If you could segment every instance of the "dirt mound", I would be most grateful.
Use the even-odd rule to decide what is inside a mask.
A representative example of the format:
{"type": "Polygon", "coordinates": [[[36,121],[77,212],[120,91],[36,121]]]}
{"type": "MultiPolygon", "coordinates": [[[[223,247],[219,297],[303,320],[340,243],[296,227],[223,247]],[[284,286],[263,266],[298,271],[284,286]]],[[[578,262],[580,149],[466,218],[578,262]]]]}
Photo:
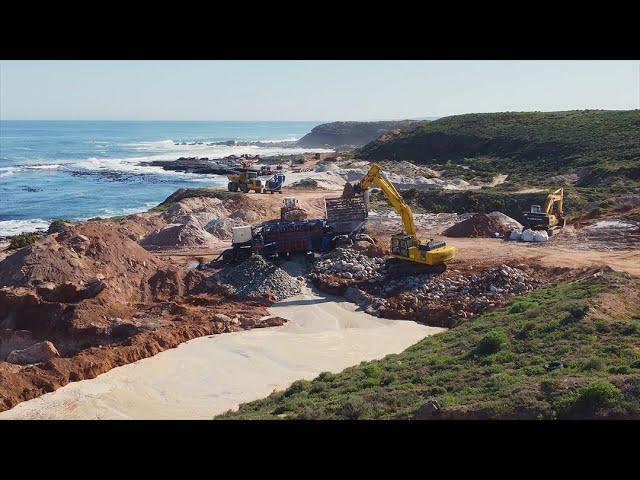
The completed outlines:
{"type": "MultiPolygon", "coordinates": [[[[77,224],[16,251],[0,262],[0,410],[54,389],[69,382],[93,377],[114,367],[146,357],[196,336],[268,326],[276,323],[262,320],[266,315],[265,302],[235,302],[220,294],[203,288],[206,278],[205,273],[176,267],[144,249],[134,238],[156,222],[143,223],[137,231],[131,218],[123,222],[93,221],[77,224]],[[233,320],[228,322],[212,319],[213,313],[223,313],[233,320]],[[34,364],[24,367],[7,361],[22,364],[34,364]]],[[[201,234],[203,229],[192,224],[187,227],[180,225],[182,232],[194,228],[201,234]]]]}
{"type": "Polygon", "coordinates": [[[165,264],[148,252],[137,243],[119,230],[116,224],[108,222],[87,222],[75,226],[62,233],[47,236],[42,240],[19,250],[0,262],[0,287],[33,287],[48,282],[59,284],[67,282],[82,284],[90,282],[99,275],[121,288],[135,283],[137,288],[142,279],[165,264]]]}
{"type": "Polygon", "coordinates": [[[450,237],[491,237],[495,232],[503,233],[507,230],[501,221],[489,215],[481,213],[479,213],[468,219],[455,224],[444,231],[443,235],[450,237]]]}
{"type": "MultiPolygon", "coordinates": [[[[272,218],[279,218],[279,206],[275,206],[272,202],[264,202],[265,197],[259,195],[253,196],[242,194],[228,196],[228,198],[192,197],[185,198],[170,206],[162,215],[162,219],[170,224],[189,224],[196,225],[212,236],[211,241],[231,239],[233,226],[253,224],[272,218]]],[[[207,242],[203,244],[183,244],[177,246],[205,246],[207,242]]],[[[200,232],[202,240],[207,237],[200,232]]]]}
{"type": "Polygon", "coordinates": [[[179,223],[175,224],[171,224],[154,231],[143,239],[139,244],[148,249],[172,249],[188,247],[205,247],[209,248],[215,245],[215,238],[196,222],[183,224],[179,223]]]}
{"type": "Polygon", "coordinates": [[[240,264],[226,268],[217,274],[213,279],[214,283],[240,298],[261,299],[265,298],[276,301],[295,295],[301,292],[302,283],[277,266],[258,255],[254,255],[240,264]]]}
{"type": "Polygon", "coordinates": [[[505,231],[518,231],[518,232],[522,231],[523,227],[521,223],[514,219],[501,212],[497,211],[493,211],[487,215],[497,220],[502,226],[505,231]]]}

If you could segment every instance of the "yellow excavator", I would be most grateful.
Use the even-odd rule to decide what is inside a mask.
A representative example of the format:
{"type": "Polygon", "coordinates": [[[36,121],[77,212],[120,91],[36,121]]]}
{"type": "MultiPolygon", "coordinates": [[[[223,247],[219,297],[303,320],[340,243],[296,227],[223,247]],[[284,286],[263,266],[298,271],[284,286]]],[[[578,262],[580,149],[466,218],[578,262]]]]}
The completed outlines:
{"type": "Polygon", "coordinates": [[[563,213],[563,203],[564,201],[563,188],[559,188],[547,196],[543,209],[538,205],[532,205],[529,212],[523,213],[523,225],[524,229],[541,230],[546,230],[549,235],[556,229],[565,227],[566,222],[563,213]]]}
{"type": "Polygon", "coordinates": [[[446,245],[445,241],[437,240],[422,241],[418,239],[412,211],[395,187],[384,175],[379,164],[373,164],[362,180],[354,185],[346,183],[342,198],[352,198],[356,195],[367,193],[373,184],[377,185],[384,193],[391,204],[401,217],[403,226],[403,232],[395,234],[391,237],[391,251],[394,258],[411,261],[431,268],[427,269],[437,273],[443,272],[446,268],[445,262],[454,258],[456,248],[446,245]]]}

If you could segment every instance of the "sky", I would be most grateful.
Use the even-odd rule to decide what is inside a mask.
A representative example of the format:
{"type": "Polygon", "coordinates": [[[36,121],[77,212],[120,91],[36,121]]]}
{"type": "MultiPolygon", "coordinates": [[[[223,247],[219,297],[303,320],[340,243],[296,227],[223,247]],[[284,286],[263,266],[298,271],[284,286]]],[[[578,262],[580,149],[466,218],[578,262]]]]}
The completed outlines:
{"type": "Polygon", "coordinates": [[[456,114],[507,111],[551,111],[581,109],[640,109],[640,61],[265,61],[0,61],[0,120],[371,120],[439,117],[456,114]]]}

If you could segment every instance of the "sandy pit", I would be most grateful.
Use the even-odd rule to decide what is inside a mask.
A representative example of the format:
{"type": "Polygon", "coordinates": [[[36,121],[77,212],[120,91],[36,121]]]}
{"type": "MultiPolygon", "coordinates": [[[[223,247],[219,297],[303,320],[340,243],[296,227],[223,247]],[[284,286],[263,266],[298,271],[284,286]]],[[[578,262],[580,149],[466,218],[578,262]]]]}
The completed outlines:
{"type": "Polygon", "coordinates": [[[207,419],[236,407],[241,403],[261,398],[301,378],[312,379],[323,371],[337,372],[351,365],[401,351],[425,337],[444,330],[425,326],[411,321],[389,320],[374,317],[357,310],[356,306],[338,298],[314,293],[307,289],[302,294],[276,304],[270,309],[272,314],[289,319],[288,323],[280,327],[231,333],[195,339],[146,359],[114,369],[94,379],[71,383],[53,392],[19,404],[11,410],[0,413],[0,419],[207,419]]]}

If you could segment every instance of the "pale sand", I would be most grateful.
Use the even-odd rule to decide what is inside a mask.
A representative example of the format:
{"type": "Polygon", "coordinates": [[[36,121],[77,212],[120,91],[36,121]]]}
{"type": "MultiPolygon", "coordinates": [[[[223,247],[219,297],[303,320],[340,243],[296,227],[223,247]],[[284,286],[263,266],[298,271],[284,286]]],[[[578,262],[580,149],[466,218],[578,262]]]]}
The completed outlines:
{"type": "Polygon", "coordinates": [[[323,371],[338,372],[361,361],[381,358],[390,353],[398,353],[425,337],[444,330],[407,321],[379,319],[357,310],[355,306],[336,297],[326,297],[307,292],[280,303],[271,308],[272,313],[290,320],[285,326],[205,337],[193,340],[149,358],[114,369],[94,379],[72,383],[53,392],[21,404],[0,414],[0,419],[206,419],[235,408],[241,403],[258,399],[284,388],[297,379],[312,379],[323,371]]]}

